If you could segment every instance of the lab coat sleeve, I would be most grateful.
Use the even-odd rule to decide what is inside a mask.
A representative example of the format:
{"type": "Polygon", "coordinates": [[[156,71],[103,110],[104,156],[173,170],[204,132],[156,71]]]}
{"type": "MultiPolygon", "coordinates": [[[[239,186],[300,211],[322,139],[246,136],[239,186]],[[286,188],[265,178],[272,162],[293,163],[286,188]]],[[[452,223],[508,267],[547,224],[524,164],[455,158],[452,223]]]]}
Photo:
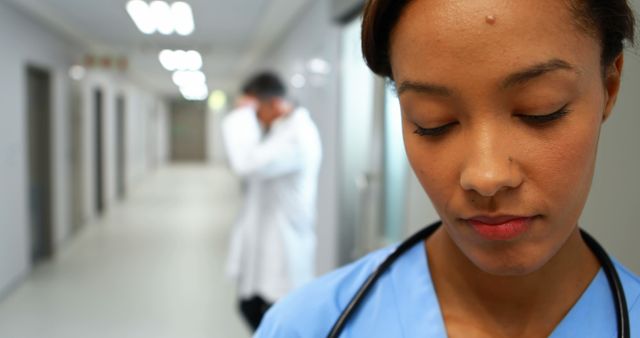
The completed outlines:
{"type": "Polygon", "coordinates": [[[241,108],[232,112],[223,120],[222,133],[231,168],[237,175],[245,177],[271,178],[297,171],[302,167],[304,158],[301,149],[301,141],[297,134],[296,129],[285,128],[269,134],[264,140],[260,140],[261,132],[255,111],[250,108],[241,108]]]}
{"type": "Polygon", "coordinates": [[[257,119],[255,110],[248,107],[244,107],[235,110],[231,112],[223,119],[221,127],[222,131],[223,141],[231,169],[238,174],[247,164],[244,163],[249,156],[249,152],[259,144],[261,135],[260,127],[257,119]]]}
{"type": "Polygon", "coordinates": [[[301,151],[300,143],[296,136],[288,133],[269,135],[264,141],[257,144],[251,149],[249,149],[243,158],[238,161],[237,166],[237,173],[242,176],[248,176],[260,178],[271,178],[285,175],[300,170],[303,164],[303,155],[301,151]]]}

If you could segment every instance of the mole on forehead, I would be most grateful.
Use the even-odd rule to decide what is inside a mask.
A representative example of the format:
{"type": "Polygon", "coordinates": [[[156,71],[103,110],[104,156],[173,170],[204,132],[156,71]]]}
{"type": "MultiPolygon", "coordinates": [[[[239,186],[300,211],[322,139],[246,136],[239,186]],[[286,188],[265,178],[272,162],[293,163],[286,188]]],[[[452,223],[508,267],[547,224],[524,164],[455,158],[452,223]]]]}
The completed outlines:
{"type": "Polygon", "coordinates": [[[495,15],[487,15],[485,18],[486,23],[492,25],[496,23],[496,19],[495,15]]]}

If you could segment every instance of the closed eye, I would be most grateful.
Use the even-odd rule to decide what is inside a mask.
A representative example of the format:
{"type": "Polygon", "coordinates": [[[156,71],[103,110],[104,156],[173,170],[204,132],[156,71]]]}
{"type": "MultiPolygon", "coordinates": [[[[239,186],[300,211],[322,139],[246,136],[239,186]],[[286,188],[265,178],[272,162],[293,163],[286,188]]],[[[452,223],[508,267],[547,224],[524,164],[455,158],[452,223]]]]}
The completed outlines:
{"type": "Polygon", "coordinates": [[[458,123],[459,122],[452,122],[438,127],[432,128],[424,128],[417,125],[416,124],[416,129],[414,133],[420,136],[427,136],[434,137],[439,136],[444,134],[452,127],[458,123]]]}
{"type": "MultiPolygon", "coordinates": [[[[521,114],[517,115],[521,120],[527,123],[537,125],[544,125],[549,123],[560,119],[570,113],[570,111],[567,104],[559,110],[550,114],[544,115],[531,115],[521,114]]],[[[414,133],[420,136],[426,136],[435,137],[440,136],[446,133],[450,129],[459,122],[452,122],[438,127],[432,128],[424,128],[416,125],[416,129],[414,133]]]]}
{"type": "Polygon", "coordinates": [[[559,110],[553,113],[545,115],[526,115],[524,114],[516,115],[524,122],[532,124],[543,125],[559,119],[567,115],[570,111],[567,104],[559,110]]]}

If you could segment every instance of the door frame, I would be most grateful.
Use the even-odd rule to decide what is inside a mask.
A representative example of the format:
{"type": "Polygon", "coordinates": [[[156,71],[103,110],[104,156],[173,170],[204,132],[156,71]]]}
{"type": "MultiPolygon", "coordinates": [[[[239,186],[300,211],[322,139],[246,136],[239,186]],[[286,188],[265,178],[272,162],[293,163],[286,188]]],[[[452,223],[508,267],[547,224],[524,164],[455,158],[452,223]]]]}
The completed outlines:
{"type": "Polygon", "coordinates": [[[26,92],[25,99],[26,115],[25,113],[26,131],[25,139],[26,143],[28,180],[28,198],[29,214],[30,260],[34,264],[50,258],[54,255],[54,210],[53,206],[54,188],[52,170],[53,166],[52,159],[52,150],[54,149],[52,111],[52,102],[53,84],[51,72],[46,68],[30,64],[27,64],[24,71],[26,92]],[[45,88],[46,98],[34,97],[31,86],[32,76],[43,78],[46,83],[45,88]],[[35,195],[34,179],[37,177],[43,180],[44,185],[41,198],[44,201],[38,201],[35,195]],[[34,116],[33,99],[46,101],[44,108],[45,112],[39,116],[34,116]],[[43,156],[42,162],[37,165],[45,166],[39,174],[34,173],[32,156],[43,156]],[[45,133],[37,146],[33,144],[32,138],[33,133],[45,133]],[[38,128],[33,125],[36,118],[45,123],[43,127],[38,128]],[[42,222],[42,229],[39,229],[39,234],[35,234],[36,222],[42,222]],[[41,208],[36,204],[41,204],[43,215],[36,214],[35,208],[41,208]],[[37,242],[34,236],[42,236],[41,242],[37,242]]]}
{"type": "Polygon", "coordinates": [[[93,141],[94,163],[94,185],[95,189],[94,194],[94,209],[98,217],[104,214],[106,207],[106,196],[105,173],[106,165],[104,148],[105,120],[105,93],[104,88],[96,87],[92,89],[92,112],[94,116],[93,131],[94,137],[93,141]]]}
{"type": "Polygon", "coordinates": [[[127,114],[126,103],[126,96],[121,93],[116,96],[116,154],[116,188],[117,198],[122,200],[126,197],[127,189],[126,169],[127,161],[127,149],[126,144],[127,140],[126,135],[127,126],[126,119],[127,114]]]}

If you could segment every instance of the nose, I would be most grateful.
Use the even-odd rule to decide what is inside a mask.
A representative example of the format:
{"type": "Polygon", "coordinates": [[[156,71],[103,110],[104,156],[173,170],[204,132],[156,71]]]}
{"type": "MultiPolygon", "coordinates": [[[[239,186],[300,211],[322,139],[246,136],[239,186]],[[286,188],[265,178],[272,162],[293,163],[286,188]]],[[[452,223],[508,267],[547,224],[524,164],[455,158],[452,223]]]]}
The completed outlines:
{"type": "Polygon", "coordinates": [[[495,196],[499,191],[504,190],[512,189],[520,186],[523,181],[524,177],[517,158],[509,148],[509,140],[501,138],[498,133],[485,132],[472,140],[470,140],[467,154],[460,176],[460,185],[464,190],[477,192],[480,196],[489,197],[495,196]]]}

